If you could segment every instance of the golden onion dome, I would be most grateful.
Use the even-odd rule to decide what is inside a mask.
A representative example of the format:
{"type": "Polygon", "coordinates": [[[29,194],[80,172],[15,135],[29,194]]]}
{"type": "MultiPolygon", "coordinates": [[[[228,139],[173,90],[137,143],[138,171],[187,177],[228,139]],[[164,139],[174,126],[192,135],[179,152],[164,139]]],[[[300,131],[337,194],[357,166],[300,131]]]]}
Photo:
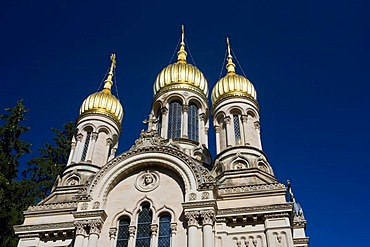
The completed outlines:
{"type": "Polygon", "coordinates": [[[105,81],[103,90],[92,94],[87,97],[83,102],[80,108],[80,116],[84,114],[91,113],[97,113],[109,116],[121,123],[123,117],[124,111],[123,113],[123,108],[120,102],[111,92],[111,87],[113,84],[112,77],[113,79],[113,71],[116,66],[115,54],[111,54],[111,59],[112,63],[106,80],[105,81]]]}
{"type": "Polygon", "coordinates": [[[184,26],[182,26],[182,40],[180,44],[180,49],[177,54],[178,58],[177,62],[169,65],[161,71],[158,75],[154,84],[153,89],[155,95],[163,89],[189,89],[201,92],[206,97],[208,97],[208,84],[202,72],[196,67],[186,62],[187,52],[185,51],[184,32],[184,26]]]}
{"type": "Polygon", "coordinates": [[[226,66],[227,70],[227,75],[219,80],[215,85],[213,89],[212,88],[212,93],[211,98],[213,106],[220,100],[227,97],[248,97],[257,100],[257,94],[255,89],[253,85],[246,77],[236,74],[235,69],[235,65],[232,61],[232,57],[231,55],[229,39],[227,37],[228,59],[227,57],[228,62],[226,66]]]}

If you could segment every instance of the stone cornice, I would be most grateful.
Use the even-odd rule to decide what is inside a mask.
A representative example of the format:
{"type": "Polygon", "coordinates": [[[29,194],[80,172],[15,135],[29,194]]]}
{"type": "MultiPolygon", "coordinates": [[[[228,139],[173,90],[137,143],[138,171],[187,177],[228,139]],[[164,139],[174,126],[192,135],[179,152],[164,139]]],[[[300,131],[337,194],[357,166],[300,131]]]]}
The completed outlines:
{"type": "Polygon", "coordinates": [[[88,218],[94,218],[98,217],[102,219],[104,222],[107,217],[107,215],[105,211],[103,210],[95,210],[93,211],[88,211],[78,212],[74,212],[73,215],[75,219],[88,218]]]}
{"type": "Polygon", "coordinates": [[[293,239],[293,243],[296,244],[308,244],[309,242],[309,238],[307,237],[305,238],[297,238],[293,239]]]}
{"type": "Polygon", "coordinates": [[[289,204],[277,204],[275,205],[257,206],[249,207],[231,208],[225,209],[221,209],[217,210],[217,217],[222,215],[239,214],[264,213],[280,211],[291,211],[293,206],[289,204]]]}
{"type": "Polygon", "coordinates": [[[24,215],[35,214],[37,214],[45,212],[53,212],[68,211],[72,211],[77,209],[77,202],[69,202],[65,203],[60,203],[46,204],[42,204],[28,207],[27,211],[24,212],[24,215]]]}
{"type": "Polygon", "coordinates": [[[293,221],[293,228],[306,228],[307,221],[293,221]]]}
{"type": "Polygon", "coordinates": [[[202,201],[188,202],[182,203],[183,208],[186,209],[203,208],[207,208],[211,207],[212,208],[216,208],[217,206],[216,201],[214,200],[211,200],[207,201],[202,201]]]}
{"type": "Polygon", "coordinates": [[[233,196],[236,194],[254,192],[269,192],[279,190],[281,190],[285,192],[285,185],[280,183],[275,183],[271,184],[252,185],[248,186],[239,186],[235,187],[221,188],[218,189],[218,195],[222,196],[226,196],[228,195],[233,196]]]}
{"type": "Polygon", "coordinates": [[[73,230],[75,228],[74,223],[75,222],[61,222],[59,223],[42,224],[28,225],[17,225],[13,227],[16,234],[32,231],[35,232],[51,231],[60,230],[69,229],[73,230]]]}

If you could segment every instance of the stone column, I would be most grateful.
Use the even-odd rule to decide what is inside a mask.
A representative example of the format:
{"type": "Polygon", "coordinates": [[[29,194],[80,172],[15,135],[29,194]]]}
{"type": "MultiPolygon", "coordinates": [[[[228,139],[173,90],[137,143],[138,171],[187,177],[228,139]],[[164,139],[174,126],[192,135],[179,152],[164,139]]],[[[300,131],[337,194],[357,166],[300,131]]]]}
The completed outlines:
{"type": "Polygon", "coordinates": [[[76,142],[74,136],[73,139],[71,143],[71,149],[69,157],[67,163],[67,165],[70,165],[72,161],[76,146],[76,142]]]}
{"type": "Polygon", "coordinates": [[[183,138],[187,138],[188,134],[188,109],[189,109],[188,105],[184,105],[182,109],[182,136],[183,138]]]}
{"type": "Polygon", "coordinates": [[[83,147],[82,141],[83,139],[83,135],[84,134],[80,133],[76,136],[76,146],[72,161],[76,162],[76,163],[80,161],[81,159],[82,158],[78,156],[81,156],[81,150],[83,147]]]}
{"type": "Polygon", "coordinates": [[[177,223],[171,223],[170,228],[171,226],[171,242],[170,247],[176,247],[176,239],[177,227],[177,223]]]}
{"type": "Polygon", "coordinates": [[[246,115],[242,115],[241,118],[243,133],[243,140],[242,138],[243,142],[243,145],[250,145],[249,141],[248,143],[247,128],[247,124],[248,116],[246,115]]]}
{"type": "Polygon", "coordinates": [[[206,115],[205,113],[201,113],[200,115],[199,113],[199,124],[198,128],[199,132],[199,143],[204,144],[207,146],[208,145],[206,137],[207,135],[205,129],[205,125],[206,115]]]}
{"type": "Polygon", "coordinates": [[[216,153],[219,153],[221,149],[220,135],[221,127],[216,125],[215,127],[214,125],[215,130],[216,140],[216,153]]]}
{"type": "Polygon", "coordinates": [[[156,224],[151,224],[151,242],[150,247],[157,247],[158,243],[157,239],[158,229],[158,225],[156,224]]]}
{"type": "Polygon", "coordinates": [[[162,107],[161,109],[162,115],[162,123],[161,136],[166,139],[168,135],[168,109],[166,107],[162,107]]]}
{"type": "Polygon", "coordinates": [[[212,210],[204,210],[206,211],[201,211],[200,214],[202,219],[203,227],[203,247],[213,247],[214,245],[213,227],[214,219],[214,211],[212,210]]]}
{"type": "Polygon", "coordinates": [[[109,233],[110,243],[110,247],[115,247],[117,232],[117,228],[115,227],[111,228],[110,227],[109,233]]]}
{"type": "Polygon", "coordinates": [[[95,219],[93,220],[89,220],[88,225],[90,229],[89,235],[88,246],[89,247],[97,247],[98,245],[98,241],[101,230],[103,223],[101,219],[95,219]]]}
{"type": "Polygon", "coordinates": [[[192,211],[188,212],[185,212],[185,216],[187,220],[188,230],[188,235],[187,246],[190,247],[195,247],[199,246],[198,241],[197,233],[198,229],[198,222],[199,212],[197,211],[192,211]]]}
{"type": "Polygon", "coordinates": [[[91,136],[91,140],[88,148],[88,152],[87,154],[86,161],[91,162],[92,162],[92,157],[96,142],[98,137],[98,133],[94,132],[92,132],[91,136]]]}
{"type": "Polygon", "coordinates": [[[76,228],[75,236],[74,247],[82,247],[84,246],[84,242],[86,234],[86,222],[84,221],[75,221],[74,224],[76,228]]]}
{"type": "Polygon", "coordinates": [[[231,123],[231,118],[228,116],[224,118],[224,120],[226,124],[226,147],[228,147],[234,145],[235,141],[234,139],[233,141],[233,136],[235,136],[231,133],[233,133],[233,131],[231,123]]]}
{"type": "Polygon", "coordinates": [[[255,121],[254,124],[255,130],[256,128],[257,136],[257,144],[258,146],[256,147],[262,150],[261,138],[260,133],[260,123],[259,121],[255,121]]]}
{"type": "Polygon", "coordinates": [[[134,240],[136,231],[136,227],[134,226],[129,226],[129,234],[128,247],[134,247],[135,243],[134,240]]]}

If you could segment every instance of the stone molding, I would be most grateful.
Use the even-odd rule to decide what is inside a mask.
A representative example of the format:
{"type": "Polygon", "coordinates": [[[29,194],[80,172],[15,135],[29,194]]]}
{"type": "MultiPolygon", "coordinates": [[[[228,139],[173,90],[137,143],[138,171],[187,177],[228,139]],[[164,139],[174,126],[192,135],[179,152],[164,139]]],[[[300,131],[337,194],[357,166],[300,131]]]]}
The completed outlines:
{"type": "Polygon", "coordinates": [[[61,222],[59,223],[42,224],[32,225],[17,225],[13,227],[15,232],[17,233],[17,232],[36,231],[53,231],[61,229],[75,229],[74,222],[61,222]]]}
{"type": "MultiPolygon", "coordinates": [[[[92,184],[88,184],[89,188],[86,192],[88,194],[91,194],[101,179],[112,167],[135,155],[139,155],[143,153],[154,152],[158,152],[174,156],[179,159],[183,161],[193,172],[197,182],[198,187],[203,188],[208,188],[215,183],[215,179],[208,170],[204,167],[195,163],[190,156],[187,155],[174,143],[170,140],[162,138],[157,135],[157,131],[153,130],[148,132],[143,130],[140,135],[140,138],[136,140],[134,145],[126,152],[120,155],[113,159],[104,166],[101,169],[94,177],[91,183],[92,184]]],[[[80,199],[89,199],[89,196],[81,194],[76,197],[80,199]]],[[[81,193],[85,192],[83,189],[81,193]]]]}
{"type": "Polygon", "coordinates": [[[184,209],[201,208],[210,207],[215,208],[217,205],[215,200],[209,200],[207,201],[202,201],[188,202],[182,203],[182,205],[184,209]]]}
{"type": "Polygon", "coordinates": [[[307,223],[306,221],[293,221],[293,228],[305,228],[307,223]]]}
{"type": "Polygon", "coordinates": [[[29,206],[26,212],[30,212],[43,211],[61,209],[76,209],[77,207],[77,202],[68,202],[66,203],[61,203],[45,204],[41,204],[33,206],[29,206]]]}
{"type": "Polygon", "coordinates": [[[266,219],[283,218],[289,218],[289,213],[274,213],[272,214],[265,214],[264,217],[266,219]]]}
{"type": "Polygon", "coordinates": [[[225,209],[221,209],[217,210],[217,215],[239,214],[248,213],[258,213],[266,211],[270,211],[291,210],[293,206],[289,204],[277,204],[277,205],[257,206],[251,207],[231,208],[225,209]]]}
{"type": "Polygon", "coordinates": [[[247,186],[243,186],[224,188],[219,188],[218,190],[218,194],[221,195],[233,194],[240,193],[248,192],[265,191],[269,191],[281,189],[285,189],[285,185],[281,183],[275,183],[271,184],[253,185],[247,186]]]}
{"type": "Polygon", "coordinates": [[[105,211],[103,210],[96,210],[94,211],[90,211],[78,212],[74,212],[73,214],[74,218],[78,219],[81,218],[85,218],[98,217],[104,221],[107,217],[107,215],[105,211]]]}
{"type": "Polygon", "coordinates": [[[293,243],[296,244],[307,244],[308,246],[309,240],[308,236],[307,238],[297,238],[293,239],[293,243]]]}

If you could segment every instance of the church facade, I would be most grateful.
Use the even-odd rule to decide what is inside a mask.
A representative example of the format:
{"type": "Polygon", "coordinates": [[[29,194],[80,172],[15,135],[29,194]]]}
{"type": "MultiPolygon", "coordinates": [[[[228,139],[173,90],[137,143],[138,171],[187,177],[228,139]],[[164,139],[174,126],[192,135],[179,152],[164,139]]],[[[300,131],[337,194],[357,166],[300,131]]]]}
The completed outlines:
{"type": "Polygon", "coordinates": [[[305,233],[306,222],[301,206],[296,202],[289,183],[285,185],[278,181],[268,160],[262,149],[260,134],[259,109],[256,92],[252,83],[245,76],[237,75],[228,40],[227,74],[216,83],[211,94],[211,106],[208,100],[208,87],[206,79],[200,70],[188,62],[183,33],[176,63],[169,65],[160,72],[154,84],[154,96],[149,117],[145,122],[149,128],[142,131],[132,147],[124,153],[116,155],[123,116],[123,108],[120,102],[111,92],[116,64],[115,55],[111,56],[111,66],[102,91],[91,94],[82,103],[76,126],[76,134],[72,139],[70,156],[64,172],[57,178],[50,195],[35,206],[31,206],[24,213],[24,224],[13,227],[19,238],[18,247],[72,246],[77,247],[242,247],[308,247],[308,238],[305,233]],[[208,148],[208,131],[210,123],[215,131],[216,157],[212,158],[208,148]]]}

